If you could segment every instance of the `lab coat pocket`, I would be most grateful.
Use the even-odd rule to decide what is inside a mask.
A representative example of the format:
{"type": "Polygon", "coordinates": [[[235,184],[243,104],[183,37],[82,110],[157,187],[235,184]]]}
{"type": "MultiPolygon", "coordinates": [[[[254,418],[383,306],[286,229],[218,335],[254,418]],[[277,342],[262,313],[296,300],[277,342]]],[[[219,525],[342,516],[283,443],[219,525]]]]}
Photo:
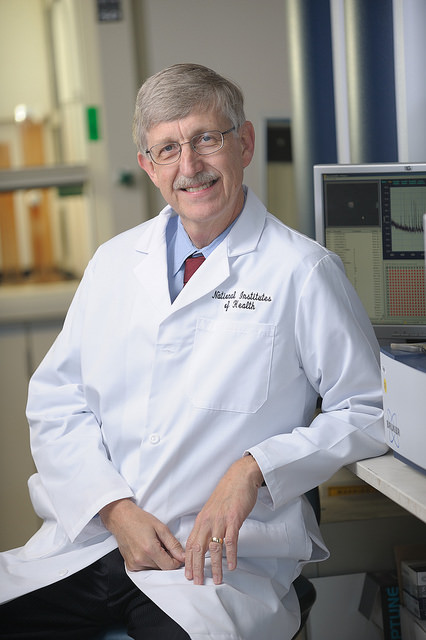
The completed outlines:
{"type": "Polygon", "coordinates": [[[275,330],[275,325],[260,323],[245,323],[199,318],[197,323],[187,382],[187,392],[193,404],[199,408],[247,413],[254,413],[264,404],[268,395],[275,330]]]}

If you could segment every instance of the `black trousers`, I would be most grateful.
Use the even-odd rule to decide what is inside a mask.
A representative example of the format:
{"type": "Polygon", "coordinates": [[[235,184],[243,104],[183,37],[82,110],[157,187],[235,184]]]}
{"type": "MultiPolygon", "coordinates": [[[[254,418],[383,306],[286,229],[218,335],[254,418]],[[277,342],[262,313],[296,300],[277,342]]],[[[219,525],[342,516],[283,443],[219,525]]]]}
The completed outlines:
{"type": "Polygon", "coordinates": [[[137,588],[124,571],[124,563],[120,553],[117,549],[83,570],[59,582],[25,595],[0,606],[0,639],[5,640],[85,640],[98,638],[101,633],[115,625],[123,624],[127,629],[128,634],[136,640],[188,640],[189,636],[182,628],[137,588]]]}

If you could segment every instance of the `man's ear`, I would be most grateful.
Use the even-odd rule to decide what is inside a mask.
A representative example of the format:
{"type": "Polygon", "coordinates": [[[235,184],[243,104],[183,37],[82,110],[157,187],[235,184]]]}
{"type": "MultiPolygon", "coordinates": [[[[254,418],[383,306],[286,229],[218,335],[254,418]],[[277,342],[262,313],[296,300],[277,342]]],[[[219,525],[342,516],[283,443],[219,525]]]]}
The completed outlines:
{"type": "Polygon", "coordinates": [[[252,159],[254,153],[255,141],[255,132],[253,124],[249,121],[245,121],[240,129],[240,137],[242,146],[242,150],[243,168],[247,167],[250,163],[252,159]]]}
{"type": "Polygon", "coordinates": [[[157,188],[158,186],[158,182],[156,172],[155,164],[146,156],[140,152],[138,152],[137,157],[138,163],[141,168],[146,172],[157,188]]]}

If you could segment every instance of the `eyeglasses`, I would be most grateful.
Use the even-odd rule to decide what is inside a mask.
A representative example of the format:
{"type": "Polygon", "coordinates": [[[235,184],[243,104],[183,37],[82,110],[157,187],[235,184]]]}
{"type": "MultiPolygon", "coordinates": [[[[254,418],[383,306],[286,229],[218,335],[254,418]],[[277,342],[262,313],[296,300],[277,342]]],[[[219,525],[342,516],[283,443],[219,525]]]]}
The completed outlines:
{"type": "Polygon", "coordinates": [[[182,151],[182,146],[189,143],[191,147],[198,155],[210,155],[220,150],[224,144],[224,135],[233,131],[236,127],[234,126],[223,132],[215,130],[203,132],[192,137],[189,141],[181,143],[175,142],[169,142],[157,144],[146,150],[146,153],[150,155],[152,161],[157,164],[164,165],[175,163],[180,159],[182,151]]]}

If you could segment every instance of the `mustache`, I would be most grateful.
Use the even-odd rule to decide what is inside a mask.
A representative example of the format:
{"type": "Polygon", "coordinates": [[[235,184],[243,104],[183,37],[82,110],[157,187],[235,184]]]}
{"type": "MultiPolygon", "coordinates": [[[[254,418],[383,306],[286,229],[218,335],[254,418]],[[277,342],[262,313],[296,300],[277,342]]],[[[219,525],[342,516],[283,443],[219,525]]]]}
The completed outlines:
{"type": "Polygon", "coordinates": [[[173,188],[176,190],[190,188],[194,187],[217,180],[218,177],[215,173],[206,171],[198,172],[198,173],[191,177],[180,176],[176,178],[173,184],[173,188]]]}

